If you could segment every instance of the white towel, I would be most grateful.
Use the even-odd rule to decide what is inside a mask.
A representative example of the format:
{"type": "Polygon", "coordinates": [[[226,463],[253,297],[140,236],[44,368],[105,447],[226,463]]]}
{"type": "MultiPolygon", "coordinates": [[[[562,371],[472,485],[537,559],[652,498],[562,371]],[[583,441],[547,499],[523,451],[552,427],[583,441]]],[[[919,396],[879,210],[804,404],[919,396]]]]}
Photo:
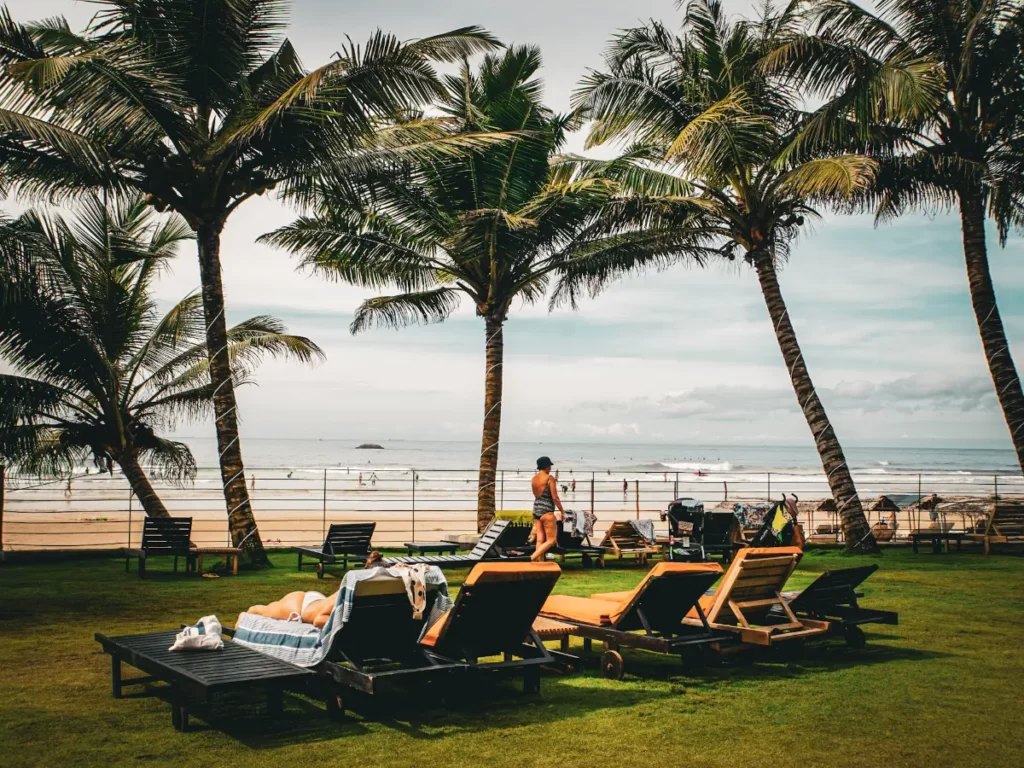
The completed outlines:
{"type": "Polygon", "coordinates": [[[215,614],[201,618],[194,626],[186,626],[176,635],[174,644],[170,647],[168,651],[193,650],[218,650],[223,648],[223,641],[221,637],[222,626],[215,614]]]}

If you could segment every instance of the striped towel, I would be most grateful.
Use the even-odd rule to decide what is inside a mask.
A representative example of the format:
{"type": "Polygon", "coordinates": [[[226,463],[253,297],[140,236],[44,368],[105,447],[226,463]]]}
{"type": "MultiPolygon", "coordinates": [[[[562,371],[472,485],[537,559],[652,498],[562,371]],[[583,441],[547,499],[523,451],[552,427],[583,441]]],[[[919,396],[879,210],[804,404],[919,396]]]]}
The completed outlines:
{"type": "MultiPolygon", "coordinates": [[[[381,568],[349,571],[343,578],[335,607],[322,630],[304,622],[275,619],[247,613],[242,614],[235,629],[234,642],[301,667],[314,667],[325,659],[331,647],[335,636],[348,621],[352,611],[356,586],[359,582],[383,575],[403,580],[403,573],[399,568],[381,568]]],[[[429,566],[424,574],[427,588],[436,588],[438,593],[430,615],[424,626],[428,627],[454,604],[448,594],[447,582],[442,571],[435,566],[429,566]]]]}

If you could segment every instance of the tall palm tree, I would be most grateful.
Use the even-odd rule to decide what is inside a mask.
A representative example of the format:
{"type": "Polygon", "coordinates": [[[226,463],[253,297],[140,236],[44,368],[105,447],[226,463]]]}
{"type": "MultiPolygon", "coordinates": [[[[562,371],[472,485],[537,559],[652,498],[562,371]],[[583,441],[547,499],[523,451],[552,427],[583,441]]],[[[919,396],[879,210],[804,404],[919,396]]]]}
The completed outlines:
{"type": "Polygon", "coordinates": [[[842,143],[870,151],[883,161],[876,188],[866,199],[880,220],[889,220],[910,209],[959,209],[965,261],[972,302],[986,359],[1022,471],[1024,467],[1024,394],[1005,333],[988,264],[985,225],[987,217],[996,221],[1000,245],[1004,245],[1010,229],[1024,224],[1024,6],[1016,0],[880,0],[876,13],[845,0],[812,0],[803,6],[808,27],[769,58],[767,65],[826,101],[811,119],[801,144],[842,143]]]}
{"type": "MultiPolygon", "coordinates": [[[[657,23],[625,31],[616,38],[606,58],[607,71],[590,73],[577,95],[577,103],[594,121],[589,138],[590,145],[628,137],[689,182],[693,191],[674,200],[693,232],[719,239],[721,253],[733,260],[738,253],[755,271],[799,405],[810,428],[839,511],[848,548],[874,550],[875,544],[839,440],[812,383],[778,282],[778,271],[806,220],[816,215],[814,205],[843,202],[872,183],[875,163],[862,155],[821,153],[793,160],[785,151],[801,127],[797,95],[784,84],[763,76],[760,61],[795,24],[788,11],[776,15],[769,7],[760,21],[728,21],[718,0],[694,0],[687,6],[681,38],[657,23]]],[[[556,289],[555,299],[574,300],[581,287],[597,290],[618,271],[635,268],[639,262],[627,254],[617,269],[603,260],[592,266],[578,260],[556,289]]]]}
{"type": "Polygon", "coordinates": [[[247,492],[237,426],[236,401],[227,350],[224,294],[221,274],[220,235],[231,214],[249,199],[279,185],[301,188],[311,165],[343,162],[378,121],[435,96],[440,86],[429,60],[451,60],[497,45],[489,34],[472,27],[404,44],[379,31],[363,47],[347,44],[329,64],[307,72],[283,32],[288,20],[289,0],[98,0],[99,11],[83,34],[75,34],[63,18],[16,25],[5,9],[0,16],[0,173],[14,189],[54,197],[100,187],[141,190],[159,211],[168,208],[180,214],[196,233],[222,480],[233,542],[253,561],[266,561],[247,492]]]}
{"type": "MultiPolygon", "coordinates": [[[[200,297],[192,293],[161,316],[151,293],[152,280],[176,253],[179,243],[193,238],[186,224],[176,215],[159,222],[140,196],[106,205],[101,197],[87,197],[77,222],[31,212],[0,224],[0,360],[13,367],[15,373],[0,375],[0,462],[33,474],[63,475],[90,458],[104,471],[119,466],[149,517],[169,516],[142,466],[147,463],[159,476],[179,481],[193,479],[197,467],[187,445],[159,436],[158,431],[178,420],[208,415],[213,397],[200,297]]],[[[261,358],[268,354],[308,361],[322,354],[309,339],[287,335],[279,320],[264,316],[251,318],[226,331],[234,385],[244,384],[261,358]]]]}
{"type": "Polygon", "coordinates": [[[371,170],[356,188],[336,181],[322,184],[312,213],[261,239],[301,255],[302,265],[332,278],[375,289],[394,288],[400,293],[368,299],[356,310],[351,329],[354,334],[375,325],[398,328],[413,323],[442,322],[455,311],[464,295],[484,324],[485,361],[484,408],[478,494],[478,525],[481,531],[494,516],[496,471],[499,455],[504,355],[503,330],[514,301],[533,303],[544,296],[550,277],[572,260],[597,251],[612,254],[627,250],[661,253],[671,249],[674,236],[643,226],[642,216],[619,200],[620,185],[601,175],[568,179],[562,166],[572,161],[557,155],[573,117],[556,115],[543,105],[538,71],[542,59],[536,47],[514,47],[501,56],[489,54],[475,72],[465,62],[458,74],[446,77],[446,92],[435,106],[453,135],[493,132],[518,136],[516,141],[492,145],[467,154],[371,170]]]}

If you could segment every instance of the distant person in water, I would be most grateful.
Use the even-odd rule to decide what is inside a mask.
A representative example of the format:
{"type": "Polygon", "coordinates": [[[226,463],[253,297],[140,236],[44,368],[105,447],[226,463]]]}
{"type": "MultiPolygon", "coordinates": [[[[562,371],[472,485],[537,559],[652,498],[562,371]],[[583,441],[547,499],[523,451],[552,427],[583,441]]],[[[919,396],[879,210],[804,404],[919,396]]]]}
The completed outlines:
{"type": "Polygon", "coordinates": [[[571,482],[571,492],[574,493],[576,492],[576,481],[574,478],[571,482]]]}
{"type": "Polygon", "coordinates": [[[363,477],[362,472],[360,472],[358,478],[358,485],[361,486],[363,485],[363,477]]]}
{"type": "Polygon", "coordinates": [[[251,476],[250,486],[250,490],[255,490],[256,486],[256,477],[254,473],[251,476]]]}
{"type": "Polygon", "coordinates": [[[534,476],[531,484],[534,497],[533,511],[534,529],[536,536],[536,548],[531,561],[543,561],[548,551],[557,544],[557,520],[555,510],[564,518],[564,510],[558,495],[557,485],[554,477],[549,473],[553,463],[549,457],[543,456],[537,460],[537,472],[534,476]]]}
{"type": "Polygon", "coordinates": [[[627,496],[628,492],[628,480],[624,478],[623,481],[623,487],[622,487],[624,498],[627,496]]]}
{"type": "Polygon", "coordinates": [[[70,473],[69,475],[64,493],[65,498],[70,498],[72,495],[72,477],[73,477],[70,473]]]}

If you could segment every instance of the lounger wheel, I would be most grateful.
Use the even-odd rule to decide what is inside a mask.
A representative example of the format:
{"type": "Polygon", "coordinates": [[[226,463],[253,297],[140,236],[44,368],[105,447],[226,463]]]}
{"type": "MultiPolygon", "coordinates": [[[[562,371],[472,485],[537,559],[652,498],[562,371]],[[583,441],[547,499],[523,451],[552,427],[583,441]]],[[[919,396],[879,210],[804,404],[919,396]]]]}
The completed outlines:
{"type": "Polygon", "coordinates": [[[601,665],[602,673],[605,678],[614,680],[618,680],[622,678],[624,673],[624,661],[622,656],[618,651],[610,650],[602,654],[601,665]]]}
{"type": "Polygon", "coordinates": [[[848,647],[855,649],[860,649],[865,647],[867,640],[864,632],[858,625],[847,625],[844,629],[844,635],[848,647]]]}
{"type": "Polygon", "coordinates": [[[323,563],[319,563],[316,568],[316,571],[318,579],[324,579],[324,567],[323,563]]]}

